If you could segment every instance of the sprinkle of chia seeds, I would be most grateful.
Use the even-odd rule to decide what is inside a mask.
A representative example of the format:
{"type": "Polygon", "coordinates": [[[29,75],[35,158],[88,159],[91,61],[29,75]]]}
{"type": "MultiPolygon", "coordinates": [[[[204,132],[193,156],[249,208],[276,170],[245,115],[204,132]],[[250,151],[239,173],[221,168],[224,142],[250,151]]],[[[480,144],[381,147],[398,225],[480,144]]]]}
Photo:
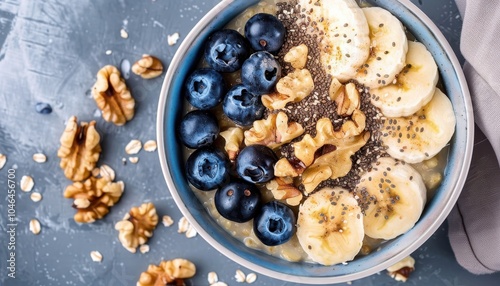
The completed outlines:
{"type": "Polygon", "coordinates": [[[382,23],[380,24],[379,25],[380,28],[384,26],[384,24],[382,23]]]}

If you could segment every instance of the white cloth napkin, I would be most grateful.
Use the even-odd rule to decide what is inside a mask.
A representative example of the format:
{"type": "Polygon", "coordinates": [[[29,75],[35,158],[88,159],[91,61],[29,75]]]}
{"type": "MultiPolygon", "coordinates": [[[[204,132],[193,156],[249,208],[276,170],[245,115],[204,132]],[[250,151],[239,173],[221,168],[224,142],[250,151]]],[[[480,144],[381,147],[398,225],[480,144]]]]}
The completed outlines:
{"type": "Polygon", "coordinates": [[[500,158],[500,2],[492,0],[456,0],[459,9],[463,19],[463,25],[461,37],[461,51],[465,59],[464,72],[468,82],[471,93],[476,124],[482,132],[477,132],[471,168],[461,196],[448,218],[450,242],[458,263],[471,272],[477,274],[493,273],[500,270],[500,170],[499,166],[500,158]]]}

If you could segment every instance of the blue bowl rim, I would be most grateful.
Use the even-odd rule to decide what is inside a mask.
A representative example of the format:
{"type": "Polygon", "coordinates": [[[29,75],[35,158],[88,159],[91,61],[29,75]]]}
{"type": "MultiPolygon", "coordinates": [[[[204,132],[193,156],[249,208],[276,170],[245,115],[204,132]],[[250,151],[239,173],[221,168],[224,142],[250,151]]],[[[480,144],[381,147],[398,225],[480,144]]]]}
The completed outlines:
{"type": "MultiPolygon", "coordinates": [[[[457,118],[457,131],[460,121],[465,129],[464,133],[460,133],[463,146],[457,151],[451,150],[456,156],[463,155],[454,162],[449,162],[442,188],[449,186],[446,190],[440,192],[439,203],[435,198],[427,208],[438,208],[437,212],[426,212],[421,219],[426,221],[425,229],[421,226],[417,229],[421,222],[417,223],[414,229],[392,241],[385,248],[382,254],[377,254],[378,262],[371,262],[372,266],[367,268],[362,265],[367,262],[370,264],[370,255],[349,263],[354,264],[353,268],[359,267],[360,271],[353,271],[340,275],[329,275],[322,271],[316,276],[306,276],[270,268],[269,262],[255,261],[250,261],[234,252],[239,250],[230,249],[218,239],[225,239],[220,236],[216,240],[217,231],[208,230],[200,224],[193,214],[199,215],[199,211],[187,205],[177,190],[178,186],[172,177],[166,150],[165,127],[168,95],[177,71],[192,45],[203,31],[215,21],[224,21],[218,19],[226,8],[235,4],[242,6],[250,6],[260,1],[230,0],[223,0],[211,10],[200,20],[186,37],[175,54],[167,71],[160,94],[157,115],[157,129],[158,153],[163,174],[172,197],[183,214],[206,241],[224,255],[243,266],[265,275],[285,281],[312,284],[338,283],[356,280],[370,275],[385,269],[413,252],[427,240],[438,228],[446,218],[458,199],[469,169],[472,154],[474,131],[473,111],[467,84],[459,62],[451,47],[436,25],[417,7],[408,0],[379,0],[365,1],[377,5],[388,2],[393,2],[394,7],[400,8],[407,12],[411,13],[411,17],[417,18],[423,26],[433,37],[434,42],[446,53],[442,56],[447,57],[454,73],[453,75],[444,74],[440,69],[441,77],[446,79],[453,76],[458,84],[463,106],[462,114],[463,122],[457,118]],[[410,235],[415,236],[411,242],[406,238],[410,235]]],[[[324,266],[311,264],[313,268],[318,267],[324,270],[324,266]]],[[[386,7],[393,13],[398,12],[386,7]]],[[[221,227],[218,231],[226,232],[221,227]]],[[[334,272],[336,267],[330,267],[334,272]]]]}

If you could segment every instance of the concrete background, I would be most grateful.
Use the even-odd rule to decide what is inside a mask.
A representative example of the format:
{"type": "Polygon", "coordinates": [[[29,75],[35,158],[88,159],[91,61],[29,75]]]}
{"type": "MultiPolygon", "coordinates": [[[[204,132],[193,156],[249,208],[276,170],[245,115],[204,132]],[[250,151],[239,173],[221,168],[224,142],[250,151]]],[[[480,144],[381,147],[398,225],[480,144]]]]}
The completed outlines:
{"type": "MultiPolygon", "coordinates": [[[[164,184],[157,153],[139,152],[139,164],[122,164],[122,158],[127,158],[123,148],[132,139],[147,140],[154,139],[157,102],[163,76],[152,80],[144,80],[132,74],[126,80],[136,101],[136,113],[134,119],[121,128],[102,120],[90,92],[97,71],[106,64],[121,65],[124,60],[134,63],[144,52],[156,55],[167,66],[179,45],[168,46],[167,35],[178,32],[182,40],[201,17],[220,0],[169,0],[99,0],[59,1],[0,0],[0,153],[7,155],[9,161],[0,172],[0,189],[6,198],[8,169],[14,168],[17,183],[23,175],[31,175],[35,181],[34,190],[43,194],[43,200],[35,203],[17,187],[16,206],[17,226],[16,249],[16,279],[7,278],[7,203],[2,196],[0,203],[0,285],[135,285],[141,272],[151,263],[158,264],[160,260],[180,257],[191,259],[198,267],[196,277],[187,281],[187,285],[208,285],[207,273],[216,270],[220,280],[230,285],[238,285],[234,277],[235,271],[240,268],[247,274],[251,272],[221,255],[199,236],[189,239],[177,232],[177,223],[168,229],[160,223],[149,243],[151,252],[131,254],[120,245],[113,225],[132,207],[147,201],[155,202],[159,215],[170,215],[176,223],[182,217],[164,184]],[[99,163],[109,165],[116,171],[117,179],[125,181],[125,193],[119,202],[104,219],[89,225],[74,224],[71,201],[62,197],[63,189],[70,183],[63,175],[56,153],[65,122],[72,114],[84,121],[96,120],[103,148],[99,163]],[[39,101],[49,102],[54,110],[49,116],[35,113],[35,104],[39,101]],[[28,224],[31,218],[38,218],[43,228],[37,237],[29,231],[28,224]],[[49,156],[46,164],[36,164],[31,158],[38,151],[49,156]],[[99,250],[104,257],[101,263],[92,262],[89,255],[92,250],[99,250]],[[119,36],[122,27],[129,33],[127,40],[119,36]]],[[[498,285],[500,274],[477,276],[470,274],[457,264],[447,238],[447,227],[445,222],[430,239],[412,255],[416,258],[416,270],[406,284],[413,285],[498,285]]],[[[435,21],[458,53],[461,19],[452,0],[415,0],[414,2],[435,21]]],[[[355,285],[391,285],[399,284],[383,272],[351,283],[355,285]]],[[[256,285],[297,285],[258,275],[256,285]]]]}

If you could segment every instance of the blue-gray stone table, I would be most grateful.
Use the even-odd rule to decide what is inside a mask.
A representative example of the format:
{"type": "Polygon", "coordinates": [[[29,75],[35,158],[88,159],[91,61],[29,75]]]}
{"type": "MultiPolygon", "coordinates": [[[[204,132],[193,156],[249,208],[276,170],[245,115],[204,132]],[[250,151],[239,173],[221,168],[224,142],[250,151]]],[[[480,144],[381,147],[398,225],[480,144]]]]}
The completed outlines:
{"type": "MultiPolygon", "coordinates": [[[[97,71],[106,64],[112,64],[119,67],[124,59],[132,63],[146,53],[158,56],[167,67],[179,44],[168,46],[167,35],[179,32],[181,41],[200,18],[220,0],[168,0],[58,1],[0,0],[0,153],[7,155],[8,160],[0,175],[0,285],[135,285],[140,273],[146,270],[149,264],[177,257],[189,258],[199,267],[195,278],[188,280],[188,285],[208,285],[207,274],[211,271],[217,271],[220,280],[230,285],[238,285],[234,277],[235,271],[239,268],[248,274],[252,271],[238,265],[219,253],[198,236],[188,239],[177,231],[177,225],[167,228],[160,223],[149,243],[151,251],[145,254],[128,252],[119,243],[114,225],[132,207],[146,201],[154,201],[160,215],[170,215],[176,222],[182,217],[167,189],[161,172],[157,153],[139,152],[139,163],[122,165],[122,158],[128,158],[124,151],[125,145],[132,139],[146,140],[155,139],[155,126],[157,103],[163,76],[152,80],[144,80],[132,74],[126,80],[136,101],[136,114],[133,120],[121,128],[106,122],[100,117],[90,91],[97,71]],[[107,164],[116,171],[117,179],[125,181],[125,192],[120,201],[104,219],[90,225],[78,225],[73,220],[74,211],[69,200],[62,197],[63,189],[70,183],[63,175],[56,154],[64,124],[72,114],[84,121],[96,120],[98,129],[101,134],[103,150],[99,164],[107,164]],[[34,203],[27,194],[17,188],[16,205],[17,228],[16,245],[16,279],[7,278],[7,174],[14,167],[17,181],[24,175],[31,175],[35,181],[34,191],[42,193],[44,199],[34,203]],[[35,113],[35,104],[39,101],[49,102],[54,110],[49,116],[35,113]],[[29,231],[28,222],[36,217],[43,226],[40,235],[34,235],[29,231]],[[49,159],[45,164],[34,163],[32,154],[43,151],[49,159]],[[94,250],[100,251],[104,257],[101,263],[93,262],[88,254],[94,250]],[[120,29],[128,31],[128,39],[120,36],[120,29]]],[[[462,269],[456,262],[448,241],[445,223],[429,240],[412,255],[416,258],[416,269],[407,285],[499,285],[500,275],[475,276],[462,269]]],[[[415,0],[414,2],[432,18],[458,53],[461,20],[453,0],[415,0]]],[[[392,285],[398,283],[383,272],[352,283],[354,285],[392,285]]],[[[258,275],[256,285],[297,285],[258,275]]]]}

